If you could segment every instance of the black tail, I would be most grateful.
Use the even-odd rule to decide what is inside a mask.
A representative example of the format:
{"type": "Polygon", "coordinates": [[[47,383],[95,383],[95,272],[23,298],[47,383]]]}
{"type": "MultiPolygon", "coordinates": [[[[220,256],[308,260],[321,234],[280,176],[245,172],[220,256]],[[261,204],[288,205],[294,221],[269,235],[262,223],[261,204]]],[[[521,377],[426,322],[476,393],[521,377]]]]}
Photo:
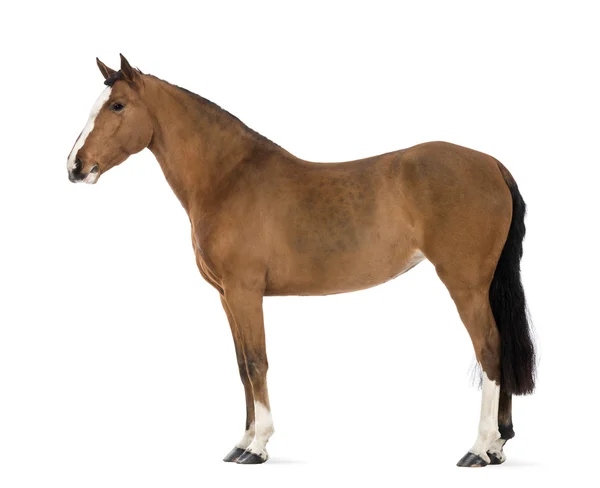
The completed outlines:
{"type": "Polygon", "coordinates": [[[490,288],[490,302],[495,321],[499,330],[501,341],[501,386],[508,394],[523,395],[533,392],[535,385],[535,350],[529,323],[523,286],[521,280],[520,263],[523,252],[522,244],[525,234],[525,220],[526,206],[515,181],[503,164],[498,163],[512,196],[513,204],[512,219],[507,239],[498,262],[490,288]]]}

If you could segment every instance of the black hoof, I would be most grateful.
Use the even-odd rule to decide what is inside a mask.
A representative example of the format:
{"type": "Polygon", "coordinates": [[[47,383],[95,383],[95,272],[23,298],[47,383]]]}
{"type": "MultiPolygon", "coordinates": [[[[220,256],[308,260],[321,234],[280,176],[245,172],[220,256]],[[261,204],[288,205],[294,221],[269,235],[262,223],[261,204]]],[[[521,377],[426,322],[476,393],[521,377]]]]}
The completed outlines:
{"type": "Polygon", "coordinates": [[[489,451],[487,453],[490,459],[490,465],[498,465],[502,464],[505,460],[496,455],[497,454],[489,451]]]}
{"type": "Polygon", "coordinates": [[[245,450],[237,447],[234,447],[225,457],[222,461],[229,462],[236,462],[241,455],[244,454],[245,450]]]}
{"type": "Polygon", "coordinates": [[[457,466],[462,467],[486,467],[489,463],[479,456],[473,453],[469,452],[457,463],[457,466]]]}
{"type": "Polygon", "coordinates": [[[249,451],[245,451],[236,461],[237,464],[260,464],[264,463],[267,459],[264,459],[260,456],[249,451]]]}

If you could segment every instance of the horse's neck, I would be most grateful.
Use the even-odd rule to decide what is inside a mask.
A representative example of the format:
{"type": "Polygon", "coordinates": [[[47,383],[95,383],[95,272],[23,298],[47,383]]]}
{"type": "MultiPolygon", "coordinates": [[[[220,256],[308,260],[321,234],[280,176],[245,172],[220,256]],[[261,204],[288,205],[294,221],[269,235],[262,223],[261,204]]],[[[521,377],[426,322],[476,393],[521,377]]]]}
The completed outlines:
{"type": "Polygon", "coordinates": [[[202,212],[199,207],[215,198],[215,193],[231,175],[235,167],[243,162],[253,150],[257,142],[244,129],[243,124],[211,103],[161,80],[150,78],[146,83],[145,102],[154,120],[154,133],[149,148],[156,157],[167,180],[176,195],[188,213],[202,212]]]}

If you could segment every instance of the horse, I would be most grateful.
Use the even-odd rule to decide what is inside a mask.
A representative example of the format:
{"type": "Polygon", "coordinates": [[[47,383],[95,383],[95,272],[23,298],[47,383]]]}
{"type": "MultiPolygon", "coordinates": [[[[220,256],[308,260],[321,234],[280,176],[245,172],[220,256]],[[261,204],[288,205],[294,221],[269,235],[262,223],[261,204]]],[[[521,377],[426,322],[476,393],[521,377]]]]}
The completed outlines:
{"type": "Polygon", "coordinates": [[[520,273],[524,234],[525,204],[513,176],[502,163],[487,154],[446,142],[430,142],[361,160],[339,163],[317,163],[300,159],[243,124],[238,118],[201,96],[132,67],[123,54],[118,72],[95,58],[107,85],[93,106],[88,121],[67,158],[69,181],[95,184],[103,174],[146,147],[154,154],[168,183],[189,217],[195,258],[202,277],[217,290],[232,333],[240,376],[245,392],[246,422],[243,436],[223,461],[241,464],[263,464],[269,457],[265,446],[274,431],[266,379],[268,369],[262,303],[265,296],[334,294],[370,288],[406,272],[427,258],[448,291],[469,334],[481,373],[482,400],[477,439],[471,449],[457,462],[460,467],[481,467],[505,462],[504,444],[513,437],[512,396],[532,393],[535,386],[535,351],[520,273]]]}

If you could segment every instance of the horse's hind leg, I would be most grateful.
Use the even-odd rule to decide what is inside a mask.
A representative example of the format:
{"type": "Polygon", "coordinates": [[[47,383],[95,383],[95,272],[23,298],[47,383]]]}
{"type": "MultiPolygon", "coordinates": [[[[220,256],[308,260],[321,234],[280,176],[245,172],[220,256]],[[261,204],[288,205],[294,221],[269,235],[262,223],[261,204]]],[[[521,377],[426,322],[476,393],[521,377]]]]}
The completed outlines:
{"type": "Polygon", "coordinates": [[[514,433],[512,419],[512,395],[506,391],[506,389],[501,386],[499,403],[498,424],[501,437],[493,443],[488,452],[491,462],[490,464],[502,464],[506,459],[506,458],[503,452],[503,447],[508,440],[514,437],[514,433]]]}
{"type": "Polygon", "coordinates": [[[483,370],[482,391],[482,401],[478,435],[475,443],[466,455],[458,462],[458,466],[471,467],[479,467],[488,465],[491,461],[488,452],[500,437],[498,429],[498,420],[500,389],[500,336],[494,320],[489,300],[489,281],[485,280],[477,284],[465,282],[464,276],[460,279],[453,278],[438,268],[438,274],[449,290],[464,324],[471,338],[477,359],[483,370]]]}

